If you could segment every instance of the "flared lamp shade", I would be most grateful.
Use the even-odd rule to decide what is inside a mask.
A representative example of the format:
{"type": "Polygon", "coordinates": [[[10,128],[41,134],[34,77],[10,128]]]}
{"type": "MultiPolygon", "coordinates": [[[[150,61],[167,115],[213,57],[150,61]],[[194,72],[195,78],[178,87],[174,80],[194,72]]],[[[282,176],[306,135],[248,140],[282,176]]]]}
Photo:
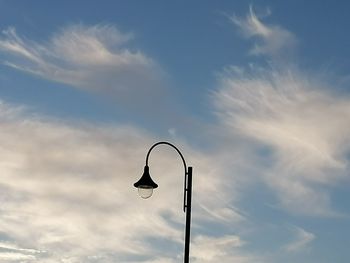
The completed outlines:
{"type": "Polygon", "coordinates": [[[146,199],[152,196],[153,192],[153,189],[158,187],[158,186],[152,179],[149,173],[149,168],[147,165],[144,167],[144,171],[142,176],[134,185],[138,190],[139,195],[143,198],[146,199]]]}

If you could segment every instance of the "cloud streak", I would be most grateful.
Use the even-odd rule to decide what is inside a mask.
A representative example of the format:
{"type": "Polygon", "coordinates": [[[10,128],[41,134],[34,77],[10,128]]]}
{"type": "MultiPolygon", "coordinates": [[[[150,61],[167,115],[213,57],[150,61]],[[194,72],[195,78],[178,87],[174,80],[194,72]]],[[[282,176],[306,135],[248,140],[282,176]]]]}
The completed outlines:
{"type": "Polygon", "coordinates": [[[230,74],[222,74],[220,81],[220,89],[214,94],[219,116],[222,122],[231,132],[232,136],[242,136],[253,150],[254,154],[265,149],[265,154],[260,154],[260,158],[268,159],[272,166],[262,170],[265,181],[270,187],[276,191],[284,207],[291,211],[318,215],[332,213],[329,195],[325,189],[339,182],[347,176],[348,160],[346,156],[350,149],[349,139],[350,129],[350,98],[342,96],[329,92],[330,87],[321,87],[316,79],[307,78],[302,74],[295,71],[285,71],[262,69],[256,69],[249,73],[244,73],[235,71],[230,74]]]}
{"type": "Polygon", "coordinates": [[[41,251],[33,249],[23,248],[19,247],[15,244],[14,244],[7,242],[0,242],[0,259],[8,261],[21,261],[25,260],[30,261],[34,261],[37,255],[41,253],[44,253],[44,251],[41,251]]]}
{"type": "Polygon", "coordinates": [[[262,22],[259,18],[254,11],[252,6],[250,6],[249,12],[245,18],[241,18],[234,15],[230,16],[231,22],[235,24],[241,31],[246,38],[255,38],[259,40],[250,51],[251,54],[256,55],[268,55],[275,58],[281,56],[285,56],[286,50],[288,54],[288,52],[293,50],[298,42],[296,38],[292,33],[285,29],[279,26],[275,25],[267,25],[262,22]]]}
{"type": "Polygon", "coordinates": [[[284,247],[289,252],[297,252],[302,250],[306,248],[316,237],[314,234],[307,231],[301,228],[297,227],[296,226],[293,230],[294,233],[296,237],[296,239],[284,247]]]}
{"type": "Polygon", "coordinates": [[[147,94],[155,94],[164,92],[162,86],[164,74],[155,61],[140,51],[130,48],[133,37],[131,33],[121,33],[116,27],[109,25],[84,26],[80,24],[67,27],[55,34],[46,42],[38,43],[18,35],[14,27],[2,31],[3,35],[0,39],[0,47],[3,63],[9,66],[41,77],[46,79],[63,83],[84,90],[106,94],[121,103],[132,100],[136,105],[137,99],[134,94],[147,100],[147,94]]]}

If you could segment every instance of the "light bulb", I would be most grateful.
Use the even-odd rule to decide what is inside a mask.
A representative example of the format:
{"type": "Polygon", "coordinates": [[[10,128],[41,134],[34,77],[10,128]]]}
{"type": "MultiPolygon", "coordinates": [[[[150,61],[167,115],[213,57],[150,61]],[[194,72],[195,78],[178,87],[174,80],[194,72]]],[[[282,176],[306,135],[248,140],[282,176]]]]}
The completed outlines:
{"type": "Polygon", "coordinates": [[[145,186],[139,186],[138,189],[138,193],[141,198],[146,199],[152,196],[153,192],[153,187],[145,186]]]}

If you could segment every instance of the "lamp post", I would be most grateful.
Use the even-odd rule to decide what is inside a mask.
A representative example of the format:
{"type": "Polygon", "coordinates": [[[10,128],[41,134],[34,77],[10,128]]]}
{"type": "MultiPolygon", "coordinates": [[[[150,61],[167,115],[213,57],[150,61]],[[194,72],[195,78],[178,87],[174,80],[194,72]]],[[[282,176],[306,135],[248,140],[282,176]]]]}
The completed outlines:
{"type": "Polygon", "coordinates": [[[189,263],[190,234],[191,212],[192,190],[192,167],[187,167],[185,160],[182,154],[179,149],[169,142],[162,141],[154,144],[149,150],[146,157],[146,163],[142,177],[133,185],[138,188],[138,192],[141,197],[145,199],[149,198],[152,194],[154,189],[158,187],[158,186],[152,179],[149,172],[148,160],[151,152],[156,146],[161,145],[167,145],[175,149],[179,154],[183,162],[185,171],[184,178],[184,191],[183,206],[183,210],[186,214],[185,235],[184,261],[184,263],[189,263]]]}

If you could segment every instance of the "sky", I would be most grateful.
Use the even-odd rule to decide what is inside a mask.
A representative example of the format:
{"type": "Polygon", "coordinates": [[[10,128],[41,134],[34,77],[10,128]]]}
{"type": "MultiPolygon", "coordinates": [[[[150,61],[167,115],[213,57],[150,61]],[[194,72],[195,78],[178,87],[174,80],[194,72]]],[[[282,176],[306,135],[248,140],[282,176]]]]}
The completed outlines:
{"type": "Polygon", "coordinates": [[[133,185],[142,174],[148,149],[157,141],[169,141],[176,145],[184,155],[187,165],[193,167],[193,198],[190,260],[194,263],[281,263],[347,263],[349,258],[350,228],[350,72],[349,2],[345,1],[188,1],[43,1],[0,0],[0,262],[79,263],[115,262],[122,263],[173,263],[182,261],[183,253],[185,215],[182,210],[184,173],[181,159],[173,149],[161,145],[152,151],[149,162],[152,178],[160,185],[148,200],[141,199],[133,185]]]}

